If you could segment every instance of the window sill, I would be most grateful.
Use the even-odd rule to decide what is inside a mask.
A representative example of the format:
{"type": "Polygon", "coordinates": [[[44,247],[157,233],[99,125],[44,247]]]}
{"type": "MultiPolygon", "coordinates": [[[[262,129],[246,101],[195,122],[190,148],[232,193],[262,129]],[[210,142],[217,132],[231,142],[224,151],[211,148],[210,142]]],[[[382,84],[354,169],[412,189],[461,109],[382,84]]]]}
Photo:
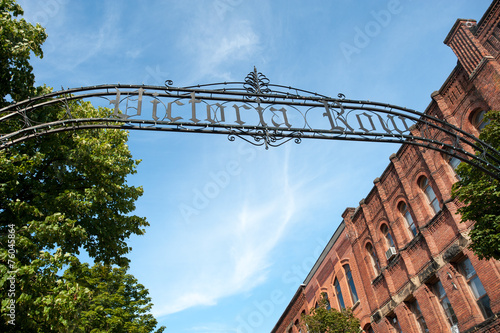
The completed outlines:
{"type": "Polygon", "coordinates": [[[373,285],[377,284],[383,280],[384,278],[383,274],[381,272],[378,276],[373,279],[371,284],[373,285]]]}
{"type": "Polygon", "coordinates": [[[402,248],[400,250],[398,253],[398,256],[401,251],[404,251],[413,246],[417,243],[424,238],[421,232],[419,232],[413,239],[402,248]]]}
{"type": "Polygon", "coordinates": [[[422,229],[426,229],[433,225],[439,217],[444,213],[443,208],[441,208],[425,225],[420,228],[422,231],[422,229]]]}
{"type": "Polygon", "coordinates": [[[353,311],[359,306],[360,302],[360,300],[358,300],[352,307],[352,311],[353,311]]]}

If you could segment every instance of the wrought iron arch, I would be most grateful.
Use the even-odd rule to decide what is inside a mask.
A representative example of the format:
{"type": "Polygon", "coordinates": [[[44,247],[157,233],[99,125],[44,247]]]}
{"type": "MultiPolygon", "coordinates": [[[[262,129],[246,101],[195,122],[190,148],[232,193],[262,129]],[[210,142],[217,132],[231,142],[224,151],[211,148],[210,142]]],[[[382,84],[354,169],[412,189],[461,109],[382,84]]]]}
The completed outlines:
{"type": "Polygon", "coordinates": [[[52,133],[93,128],[111,128],[133,130],[148,130],[195,133],[223,134],[231,141],[239,138],[256,146],[276,147],[292,140],[298,144],[304,139],[316,139],[362,141],[408,144],[430,149],[455,157],[480,169],[496,179],[500,179],[500,153],[473,135],[439,118],[407,108],[385,103],[348,99],[341,93],[334,98],[300,89],[271,83],[263,74],[254,69],[242,82],[226,82],[174,88],[172,81],[166,80],[165,86],[109,84],[60,90],[4,107],[0,111],[0,124],[15,122],[17,130],[0,134],[0,151],[32,138],[52,133]],[[108,118],[76,117],[71,108],[71,101],[92,99],[100,98],[114,111],[108,118]],[[52,106],[63,106],[67,111],[62,118],[39,123],[35,122],[33,114],[52,106]]]}

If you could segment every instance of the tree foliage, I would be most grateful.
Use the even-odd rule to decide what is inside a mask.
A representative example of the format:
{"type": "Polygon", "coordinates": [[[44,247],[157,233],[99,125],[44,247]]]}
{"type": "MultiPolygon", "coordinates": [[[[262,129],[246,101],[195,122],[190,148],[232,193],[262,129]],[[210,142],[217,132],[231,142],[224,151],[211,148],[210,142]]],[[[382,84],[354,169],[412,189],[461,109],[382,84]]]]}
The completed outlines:
{"type": "MultiPolygon", "coordinates": [[[[135,209],[135,202],[142,193],[142,188],[127,185],[126,177],[136,172],[136,167],[139,161],[133,160],[127,144],[128,132],[111,129],[96,129],[74,132],[65,132],[37,138],[0,152],[0,208],[0,221],[3,229],[8,224],[14,224],[18,232],[17,236],[26,238],[32,248],[38,250],[52,250],[59,246],[66,253],[79,253],[80,249],[85,249],[91,257],[106,264],[128,265],[128,260],[125,256],[129,251],[126,241],[133,234],[141,235],[148,224],[144,218],[129,214],[135,209]]],[[[111,112],[109,109],[97,109],[87,102],[75,102],[68,105],[75,117],[105,116],[111,112]]],[[[60,116],[67,111],[62,108],[48,108],[30,115],[31,122],[47,122],[60,116]]],[[[31,250],[18,255],[21,262],[28,262],[33,259],[31,250]]]]}
{"type": "MultiPolygon", "coordinates": [[[[83,295],[84,300],[78,305],[79,309],[76,320],[73,321],[74,325],[73,329],[77,331],[97,333],[118,332],[135,332],[139,333],[152,332],[156,326],[157,322],[149,312],[152,306],[147,290],[131,275],[126,273],[126,269],[107,266],[99,264],[89,267],[87,263],[82,265],[74,265],[65,271],[63,278],[72,283],[76,283],[82,288],[92,291],[92,297],[88,298],[83,295]]],[[[164,328],[160,328],[157,332],[163,332],[164,328]]]]}
{"type": "Polygon", "coordinates": [[[311,309],[309,315],[302,315],[301,322],[305,332],[314,333],[360,333],[360,321],[353,314],[352,310],[349,308],[343,309],[339,311],[328,306],[328,302],[324,297],[317,307],[311,309]]]}
{"type": "Polygon", "coordinates": [[[20,5],[13,0],[1,0],[0,5],[0,109],[13,101],[20,101],[33,95],[36,90],[34,86],[34,76],[32,72],[32,67],[29,62],[31,53],[38,57],[42,58],[43,54],[41,46],[45,40],[47,36],[44,29],[38,24],[34,26],[23,19],[16,19],[14,18],[23,15],[23,11],[20,5]]]}
{"type": "MultiPolygon", "coordinates": [[[[0,326],[0,331],[55,332],[68,330],[78,332],[151,332],[157,322],[148,312],[151,304],[146,290],[129,275],[124,274],[129,262],[126,256],[130,249],[125,241],[132,235],[141,235],[148,224],[144,218],[131,214],[135,208],[135,202],[142,193],[142,188],[127,185],[126,176],[135,172],[138,161],[133,160],[126,144],[128,134],[123,131],[109,129],[59,133],[34,139],[0,152],[0,278],[3,320],[0,326]],[[15,281],[16,316],[15,327],[9,325],[9,278],[15,281]],[[82,249],[98,263],[89,269],[76,258],[82,249]],[[8,244],[9,234],[15,234],[15,245],[8,244]],[[92,283],[91,279],[99,279],[103,284],[92,283]],[[122,267],[111,269],[109,265],[116,265],[122,267]],[[105,284],[109,284],[109,290],[102,289],[105,284]],[[15,249],[14,257],[8,249],[15,249]]],[[[69,105],[74,115],[83,114],[104,115],[112,111],[107,109],[95,109],[88,103],[76,102],[69,105]]],[[[33,121],[45,121],[66,109],[50,108],[38,115],[32,115],[33,121]]]]}
{"type": "MultiPolygon", "coordinates": [[[[469,235],[471,239],[470,249],[481,259],[495,259],[500,260],[500,184],[498,180],[494,179],[483,172],[466,163],[461,163],[456,170],[460,180],[453,186],[453,195],[466,205],[457,210],[462,216],[462,221],[476,221],[469,235]]],[[[492,146],[495,150],[500,150],[500,111],[489,111],[484,118],[489,119],[489,123],[480,133],[479,138],[492,146]]],[[[491,163],[495,166],[495,161],[491,163]]]]}
{"type": "MultiPolygon", "coordinates": [[[[474,227],[469,234],[471,240],[470,249],[481,259],[495,259],[500,260],[500,184],[498,180],[494,179],[480,170],[466,163],[461,163],[456,170],[460,180],[453,186],[453,193],[465,206],[461,207],[458,211],[462,216],[462,221],[475,221],[474,227]]],[[[489,123],[481,132],[479,138],[489,144],[495,149],[500,151],[500,111],[490,111],[484,117],[489,119],[489,123]]],[[[497,163],[490,161],[494,165],[497,163]]]]}
{"type": "MultiPolygon", "coordinates": [[[[152,305],[146,289],[131,275],[126,273],[129,262],[126,256],[130,249],[126,241],[133,235],[142,235],[148,223],[144,218],[132,214],[135,209],[135,202],[142,194],[142,188],[128,185],[127,176],[136,172],[139,161],[133,159],[127,145],[128,132],[110,129],[63,132],[34,138],[0,152],[0,332],[153,332],[158,321],[149,313],[152,305]],[[78,256],[82,250],[96,263],[91,267],[79,261],[78,256]]],[[[1,19],[0,24],[0,93],[2,105],[48,92],[47,88],[33,88],[34,77],[29,62],[30,52],[41,56],[41,44],[46,37],[42,28],[13,18],[22,14],[22,8],[12,0],[0,0],[1,19]]],[[[105,108],[94,108],[90,103],[75,101],[59,107],[53,106],[27,114],[26,120],[32,123],[42,123],[61,118],[69,109],[73,117],[107,117],[112,111],[105,108]]],[[[22,128],[23,123],[12,120],[0,123],[0,134],[22,128]]]]}

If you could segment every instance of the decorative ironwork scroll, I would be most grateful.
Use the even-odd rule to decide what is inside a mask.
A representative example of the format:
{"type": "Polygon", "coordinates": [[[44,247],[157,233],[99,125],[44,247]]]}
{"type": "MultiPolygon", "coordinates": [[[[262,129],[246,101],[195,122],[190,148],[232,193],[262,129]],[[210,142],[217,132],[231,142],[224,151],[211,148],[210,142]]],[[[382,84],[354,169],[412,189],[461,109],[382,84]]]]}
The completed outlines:
{"type": "Polygon", "coordinates": [[[244,82],[217,83],[185,87],[174,87],[172,81],[167,80],[163,86],[110,84],[62,90],[11,105],[0,110],[0,124],[15,124],[1,127],[14,129],[0,134],[0,150],[37,136],[64,131],[92,128],[109,128],[219,134],[226,135],[231,142],[239,138],[257,146],[276,147],[292,140],[298,144],[304,139],[346,140],[409,144],[435,150],[455,157],[479,168],[496,179],[500,179],[500,153],[474,136],[438,118],[410,109],[384,103],[346,99],[345,95],[339,94],[334,98],[304,90],[271,83],[269,79],[255,69],[245,77],[244,82]],[[72,107],[76,101],[92,100],[95,104],[97,97],[111,110],[109,116],[102,118],[76,114],[72,107]],[[61,106],[67,111],[59,119],[41,120],[45,109],[54,106],[61,106]],[[480,152],[476,156],[474,150],[480,152]]]}

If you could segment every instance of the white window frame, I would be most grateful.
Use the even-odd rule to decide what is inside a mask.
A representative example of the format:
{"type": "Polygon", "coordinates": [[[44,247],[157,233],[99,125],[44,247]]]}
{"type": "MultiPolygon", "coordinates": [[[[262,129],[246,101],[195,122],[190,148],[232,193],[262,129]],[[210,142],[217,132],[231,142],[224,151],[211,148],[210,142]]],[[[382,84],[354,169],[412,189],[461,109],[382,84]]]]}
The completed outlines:
{"type": "Polygon", "coordinates": [[[417,227],[410,212],[408,205],[403,201],[401,201],[399,205],[399,210],[403,217],[406,223],[412,237],[415,237],[418,233],[417,227]]]}
{"type": "Polygon", "coordinates": [[[452,328],[458,326],[458,320],[456,316],[455,312],[449,300],[440,280],[433,284],[433,290],[437,297],[442,308],[448,323],[452,328]]]}
{"type": "Polygon", "coordinates": [[[369,255],[372,265],[374,271],[377,276],[380,274],[381,269],[379,261],[375,251],[375,249],[371,243],[367,243],[365,246],[365,248],[369,255]],[[370,247],[371,249],[367,248],[370,247]]]}
{"type": "Polygon", "coordinates": [[[429,204],[433,210],[436,215],[441,209],[439,201],[427,177],[423,176],[419,179],[419,186],[424,193],[426,197],[429,204]]]}
{"type": "Polygon", "coordinates": [[[469,258],[466,258],[458,264],[459,269],[467,283],[470,291],[474,298],[484,318],[488,318],[494,314],[491,309],[490,299],[483,285],[478,276],[476,271],[471,262],[469,258]]]}

